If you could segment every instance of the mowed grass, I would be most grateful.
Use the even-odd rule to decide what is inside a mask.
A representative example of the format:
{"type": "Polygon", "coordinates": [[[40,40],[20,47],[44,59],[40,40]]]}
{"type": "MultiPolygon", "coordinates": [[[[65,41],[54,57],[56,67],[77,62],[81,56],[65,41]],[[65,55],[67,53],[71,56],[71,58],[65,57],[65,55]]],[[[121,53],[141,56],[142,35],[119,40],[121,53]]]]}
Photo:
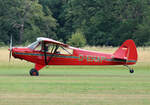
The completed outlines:
{"type": "MultiPolygon", "coordinates": [[[[25,61],[15,60],[17,59],[12,58],[10,64],[8,61],[8,57],[9,53],[7,48],[0,48],[0,56],[1,54],[0,61],[0,105],[149,105],[150,101],[150,48],[138,48],[139,59],[136,65],[132,66],[135,70],[135,74],[130,74],[126,68],[122,66],[50,66],[46,67],[40,71],[40,77],[33,77],[29,76],[29,70],[34,67],[34,65],[25,61]]],[[[117,48],[105,47],[84,47],[87,49],[104,52],[110,53],[114,52],[117,48]]]]}

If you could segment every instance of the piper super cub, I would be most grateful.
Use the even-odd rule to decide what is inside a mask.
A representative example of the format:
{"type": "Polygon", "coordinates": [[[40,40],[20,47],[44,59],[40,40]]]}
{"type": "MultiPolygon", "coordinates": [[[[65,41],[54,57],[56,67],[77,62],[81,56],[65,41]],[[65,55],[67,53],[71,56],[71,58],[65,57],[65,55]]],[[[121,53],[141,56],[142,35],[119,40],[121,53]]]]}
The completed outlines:
{"type": "Polygon", "coordinates": [[[127,66],[131,74],[132,73],[135,71],[128,66],[136,63],[137,61],[137,50],[135,44],[133,40],[127,40],[117,49],[115,53],[111,54],[102,53],[93,51],[89,51],[78,48],[72,47],[68,45],[52,39],[41,37],[39,37],[35,42],[30,45],[26,47],[12,47],[12,39],[11,37],[10,50],[10,57],[8,58],[11,58],[11,55],[15,58],[21,59],[31,62],[35,64],[35,66],[34,68],[30,70],[30,75],[33,76],[38,76],[39,74],[39,70],[48,65],[122,65],[127,66]]]}

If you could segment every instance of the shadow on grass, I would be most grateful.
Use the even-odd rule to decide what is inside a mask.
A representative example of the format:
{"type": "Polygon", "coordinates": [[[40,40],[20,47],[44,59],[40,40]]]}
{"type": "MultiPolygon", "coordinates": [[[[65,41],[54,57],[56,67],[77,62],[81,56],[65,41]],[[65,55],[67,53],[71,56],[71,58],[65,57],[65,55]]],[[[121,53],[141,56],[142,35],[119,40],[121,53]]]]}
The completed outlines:
{"type": "Polygon", "coordinates": [[[133,74],[122,75],[124,74],[121,75],[117,74],[41,74],[38,76],[31,76],[28,74],[0,74],[0,77],[76,77],[74,78],[83,77],[83,78],[86,77],[84,78],[90,77],[88,78],[93,77],[91,78],[98,77],[109,77],[109,78],[111,77],[116,78],[127,77],[131,78],[129,77],[135,77],[135,75],[133,74]]]}
{"type": "Polygon", "coordinates": [[[9,77],[30,77],[30,75],[26,74],[0,74],[0,77],[6,77],[4,76],[9,77]]]}

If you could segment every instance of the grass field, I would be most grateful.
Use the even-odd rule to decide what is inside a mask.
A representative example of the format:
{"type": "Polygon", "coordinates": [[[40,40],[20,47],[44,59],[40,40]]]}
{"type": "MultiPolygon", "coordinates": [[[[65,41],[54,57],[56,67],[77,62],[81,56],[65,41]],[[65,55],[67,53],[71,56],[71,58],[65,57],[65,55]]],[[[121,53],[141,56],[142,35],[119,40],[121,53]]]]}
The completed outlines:
{"type": "MultiPolygon", "coordinates": [[[[122,66],[49,66],[45,68],[40,71],[40,77],[33,77],[29,76],[29,69],[33,68],[33,64],[23,61],[17,60],[12,58],[10,64],[8,61],[8,56],[9,52],[8,52],[7,48],[0,48],[0,56],[1,54],[0,61],[0,105],[149,105],[150,103],[150,48],[138,48],[139,58],[138,63],[132,67],[136,70],[134,74],[130,74],[126,68],[122,66]]],[[[87,49],[111,53],[115,51],[117,48],[86,47],[84,48],[87,49]]]]}

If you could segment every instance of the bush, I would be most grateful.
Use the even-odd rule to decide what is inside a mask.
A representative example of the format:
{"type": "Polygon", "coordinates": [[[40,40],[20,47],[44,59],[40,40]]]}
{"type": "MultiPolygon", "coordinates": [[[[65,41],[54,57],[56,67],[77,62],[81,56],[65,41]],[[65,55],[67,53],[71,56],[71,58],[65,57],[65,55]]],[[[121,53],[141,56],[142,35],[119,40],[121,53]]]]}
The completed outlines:
{"type": "Polygon", "coordinates": [[[84,47],[86,44],[86,39],[82,32],[77,31],[76,33],[72,34],[71,39],[70,37],[67,43],[72,46],[77,47],[84,47]]]}
{"type": "Polygon", "coordinates": [[[5,45],[4,42],[0,41],[0,47],[4,46],[5,45]]]}

